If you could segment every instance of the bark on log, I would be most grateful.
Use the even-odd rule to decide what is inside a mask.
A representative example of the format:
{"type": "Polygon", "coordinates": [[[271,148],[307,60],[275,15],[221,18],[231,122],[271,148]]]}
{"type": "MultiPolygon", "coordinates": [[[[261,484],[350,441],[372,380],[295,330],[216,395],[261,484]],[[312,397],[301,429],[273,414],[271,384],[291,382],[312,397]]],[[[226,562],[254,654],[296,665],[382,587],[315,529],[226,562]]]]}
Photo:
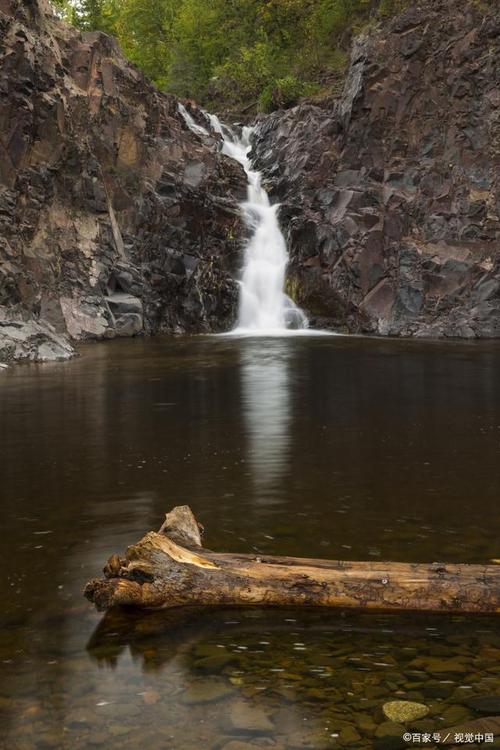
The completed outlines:
{"type": "Polygon", "coordinates": [[[429,564],[411,564],[390,562],[356,562],[211,552],[202,547],[200,527],[188,506],[179,506],[168,513],[159,532],[151,532],[126,550],[126,559],[113,554],[104,567],[105,578],[90,580],[85,589],[85,596],[101,610],[119,606],[159,609],[191,605],[235,605],[314,606],[387,610],[412,610],[490,613],[500,612],[500,567],[495,565],[429,564]]]}

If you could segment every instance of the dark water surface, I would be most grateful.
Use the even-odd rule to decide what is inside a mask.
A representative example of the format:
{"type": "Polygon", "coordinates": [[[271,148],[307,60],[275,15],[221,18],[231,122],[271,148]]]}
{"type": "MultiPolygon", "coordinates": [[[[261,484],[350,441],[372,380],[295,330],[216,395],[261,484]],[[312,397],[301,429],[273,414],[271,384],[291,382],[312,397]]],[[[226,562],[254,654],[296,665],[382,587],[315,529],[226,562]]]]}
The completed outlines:
{"type": "Polygon", "coordinates": [[[397,342],[336,337],[266,339],[196,338],[113,342],[83,348],[81,358],[64,364],[20,367],[0,373],[0,453],[2,512],[0,646],[0,747],[4,750],[67,748],[214,750],[396,747],[380,709],[387,700],[402,698],[425,703],[431,711],[414,729],[433,732],[481,715],[469,706],[470,696],[500,694],[500,633],[495,619],[260,610],[100,616],[80,596],[85,581],[98,573],[107,557],[161,524],[164,513],[177,503],[189,503],[206,529],[205,544],[212,549],[354,559],[484,562],[499,557],[500,417],[500,343],[397,342]]]}

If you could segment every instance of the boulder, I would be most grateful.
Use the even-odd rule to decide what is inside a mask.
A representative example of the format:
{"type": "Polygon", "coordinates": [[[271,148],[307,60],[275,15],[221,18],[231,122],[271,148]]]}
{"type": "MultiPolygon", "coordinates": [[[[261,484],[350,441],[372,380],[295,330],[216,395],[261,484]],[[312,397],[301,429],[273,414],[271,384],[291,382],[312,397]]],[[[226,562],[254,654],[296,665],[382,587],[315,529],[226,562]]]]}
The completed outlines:
{"type": "Polygon", "coordinates": [[[76,353],[67,336],[62,335],[57,333],[50,324],[34,321],[12,320],[10,321],[0,321],[0,362],[3,366],[14,361],[37,362],[60,361],[70,359],[76,353]]]}

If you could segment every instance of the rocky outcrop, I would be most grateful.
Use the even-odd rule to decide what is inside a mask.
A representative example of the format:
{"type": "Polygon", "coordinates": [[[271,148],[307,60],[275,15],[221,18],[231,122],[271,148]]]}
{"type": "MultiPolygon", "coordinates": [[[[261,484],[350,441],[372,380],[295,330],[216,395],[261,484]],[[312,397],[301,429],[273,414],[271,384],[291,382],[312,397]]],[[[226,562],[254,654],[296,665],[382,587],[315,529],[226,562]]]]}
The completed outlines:
{"type": "Polygon", "coordinates": [[[112,39],[98,32],[81,34],[58,21],[46,0],[0,0],[0,360],[62,358],[71,355],[70,340],[98,339],[164,331],[210,331],[227,329],[233,323],[237,293],[233,275],[239,247],[240,228],[237,201],[245,195],[245,176],[236,164],[218,153],[216,141],[191,133],[178,113],[176,98],[159,93],[135,68],[126,62],[112,39]]]}
{"type": "Polygon", "coordinates": [[[282,202],[281,221],[287,231],[292,259],[289,270],[289,290],[296,302],[309,310],[314,324],[351,331],[395,335],[483,337],[500,335],[500,16],[499,4],[457,0],[426,0],[355,42],[349,72],[341,99],[300,105],[294,109],[272,115],[261,122],[254,148],[258,167],[264,171],[274,198],[282,202]]]}

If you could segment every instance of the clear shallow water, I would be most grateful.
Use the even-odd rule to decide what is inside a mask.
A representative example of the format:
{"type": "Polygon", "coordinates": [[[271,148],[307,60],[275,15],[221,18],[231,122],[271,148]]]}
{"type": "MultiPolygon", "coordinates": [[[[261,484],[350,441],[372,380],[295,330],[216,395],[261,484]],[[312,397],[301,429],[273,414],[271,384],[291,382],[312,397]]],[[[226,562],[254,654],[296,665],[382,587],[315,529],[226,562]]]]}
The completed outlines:
{"type": "Polygon", "coordinates": [[[243,750],[244,746],[284,748],[373,747],[384,701],[401,697],[424,701],[432,711],[426,725],[440,728],[479,715],[466,704],[470,694],[500,694],[500,638],[496,619],[452,618],[257,610],[99,617],[80,596],[84,582],[98,572],[107,557],[159,525],[166,510],[177,503],[189,503],[206,528],[206,545],[218,549],[354,559],[432,560],[482,562],[498,556],[500,447],[500,346],[495,343],[452,344],[384,341],[324,336],[275,338],[193,338],[114,342],[84,348],[81,360],[55,365],[22,367],[0,374],[0,445],[2,513],[0,671],[0,730],[5,748],[200,748],[243,750]]]}

